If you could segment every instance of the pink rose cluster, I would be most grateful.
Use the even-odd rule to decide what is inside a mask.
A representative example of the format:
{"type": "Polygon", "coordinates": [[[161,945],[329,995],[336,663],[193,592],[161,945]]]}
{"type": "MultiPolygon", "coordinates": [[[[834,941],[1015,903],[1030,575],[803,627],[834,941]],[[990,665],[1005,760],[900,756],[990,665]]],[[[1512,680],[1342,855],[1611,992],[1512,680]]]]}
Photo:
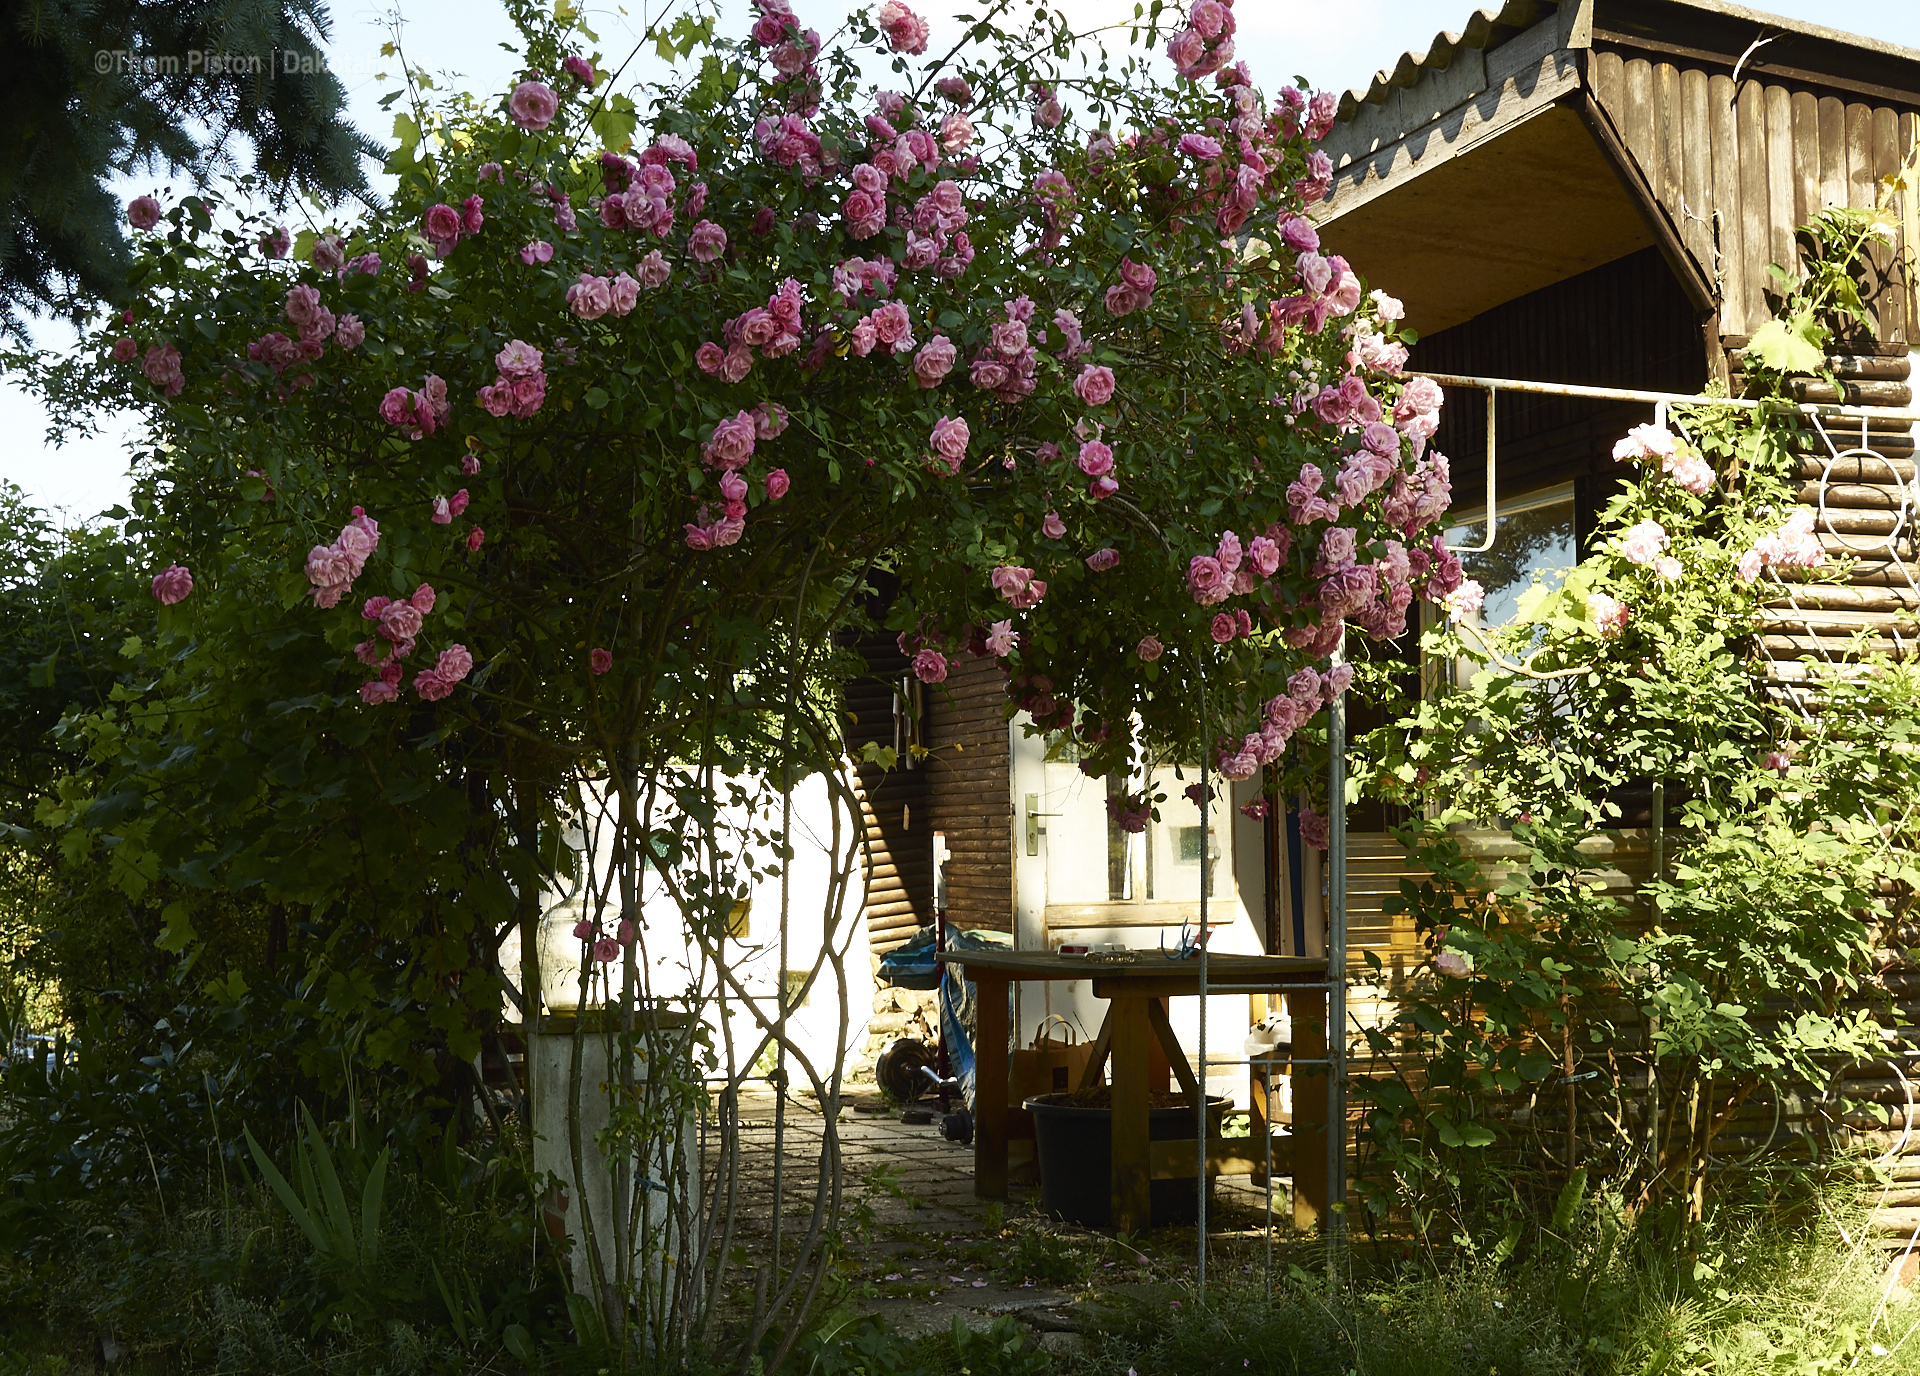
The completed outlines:
{"type": "Polygon", "coordinates": [[[1115,464],[1113,450],[1100,436],[1103,427],[1083,421],[1076,424],[1075,434],[1080,440],[1075,458],[1075,464],[1079,471],[1090,479],[1087,491],[1093,500],[1102,500],[1119,492],[1119,481],[1113,476],[1115,464]]]}
{"type": "Polygon", "coordinates": [[[161,207],[157,199],[151,195],[142,195],[129,203],[127,209],[128,222],[135,230],[150,231],[157,225],[161,217],[161,207]]]}
{"type": "Polygon", "coordinates": [[[1662,426],[1645,424],[1633,428],[1614,446],[1613,456],[1616,461],[1645,461],[1658,458],[1663,472],[1679,486],[1696,496],[1704,495],[1711,490],[1715,479],[1714,469],[1704,458],[1662,426]]]}
{"type": "Polygon", "coordinates": [[[1030,338],[1029,327],[1035,308],[1030,298],[1022,296],[1003,304],[1004,319],[991,325],[987,345],[970,360],[970,380],[974,386],[1008,402],[1016,402],[1034,393],[1039,351],[1030,338]]]}
{"type": "Polygon", "coordinates": [[[1283,326],[1301,326],[1310,334],[1321,334],[1330,320],[1351,315],[1359,308],[1363,295],[1362,285],[1344,258],[1338,255],[1324,255],[1312,250],[1298,254],[1293,277],[1300,290],[1294,294],[1273,301],[1269,308],[1269,333],[1265,345],[1271,352],[1281,348],[1283,326]]]}
{"type": "Polygon", "coordinates": [[[379,544],[378,524],[356,504],[350,519],[332,543],[312,547],[306,561],[306,571],[314,604],[321,608],[334,608],[348,591],[379,544]]]}
{"type": "Polygon", "coordinates": [[[1445,596],[1442,603],[1451,622],[1458,623],[1477,615],[1484,606],[1485,589],[1477,580],[1466,579],[1445,596]]]}
{"type": "MultiPolygon", "coordinates": [[[[723,327],[724,346],[710,341],[700,344],[694,359],[703,372],[734,384],[744,379],[751,370],[755,349],[766,359],[777,359],[796,351],[802,339],[803,291],[795,278],[785,278],[763,308],[753,308],[727,321],[723,327]]],[[[899,306],[900,329],[894,333],[894,339],[905,338],[905,347],[911,347],[904,306],[899,306]]]]}
{"type": "Polygon", "coordinates": [[[912,332],[912,317],[906,305],[898,301],[887,301],[863,317],[856,319],[847,333],[849,352],[856,357],[866,357],[877,348],[883,348],[889,356],[908,352],[914,349],[916,341],[912,332]]]}
{"type": "Polygon", "coordinates": [[[193,581],[190,571],[182,565],[174,564],[164,569],[153,578],[151,584],[151,595],[164,606],[176,605],[190,595],[193,589],[193,581]]]}
{"type": "Polygon", "coordinates": [[[496,417],[529,417],[537,413],[544,403],[547,382],[542,351],[522,340],[512,339],[495,357],[497,372],[495,383],[478,389],[477,400],[487,413],[496,417]]]}
{"type": "Polygon", "coordinates": [[[1024,610],[1038,605],[1045,595],[1048,585],[1046,581],[1035,579],[1033,568],[1013,565],[999,565],[991,572],[990,583],[994,590],[1015,610],[1024,610]]]}
{"type": "Polygon", "coordinates": [[[885,0],[874,13],[874,23],[885,35],[892,51],[912,55],[925,53],[929,40],[929,25],[899,0],[885,0]]]}
{"type": "Polygon", "coordinates": [[[825,151],[819,137],[800,114],[790,112],[779,116],[763,116],[754,125],[753,134],[762,157],[775,166],[795,172],[806,182],[816,181],[825,170],[825,151]]]}
{"type": "Polygon", "coordinates": [[[889,296],[897,281],[897,269],[890,258],[880,257],[870,260],[855,256],[838,263],[832,273],[832,291],[841,298],[842,304],[850,306],[863,294],[882,300],[889,296]]]}
{"type": "Polygon", "coordinates": [[[642,283],[626,272],[622,271],[611,277],[581,272],[577,282],[567,289],[566,302],[570,311],[581,320],[593,320],[608,315],[622,317],[630,313],[637,303],[642,283]]]}
{"type": "Polygon", "coordinates": [[[969,221],[965,198],[958,182],[942,179],[916,201],[907,216],[906,251],[901,265],[911,271],[931,269],[940,277],[954,279],[964,275],[976,255],[969,238],[961,227],[969,221]]]}
{"type": "Polygon", "coordinates": [[[1332,92],[1318,92],[1309,97],[1307,92],[1295,86],[1281,89],[1279,100],[1282,134],[1289,138],[1299,135],[1308,142],[1319,142],[1331,128],[1338,113],[1338,97],[1332,92]]]}
{"type": "Polygon", "coordinates": [[[1814,568],[1826,562],[1824,549],[1815,531],[1815,515],[1810,509],[1796,510],[1777,530],[1759,538],[1738,562],[1737,575],[1742,584],[1750,584],[1767,568],[1814,568]]]}
{"type": "Polygon", "coordinates": [[[432,499],[430,521],[434,524],[446,525],[466,511],[470,500],[468,491],[464,488],[459,490],[451,497],[437,496],[432,499]]]}
{"type": "MultiPolygon", "coordinates": [[[[702,450],[703,463],[719,472],[718,483],[721,504],[717,512],[709,502],[699,505],[695,522],[684,524],[686,545],[697,550],[720,548],[737,543],[743,533],[747,509],[748,484],[740,474],[747,467],[759,442],[771,440],[783,433],[789,423],[787,411],[777,403],[765,402],[751,411],[743,410],[717,424],[702,450]]],[[[790,478],[784,469],[773,469],[765,475],[764,488],[768,500],[780,500],[790,489],[790,478]]]]}
{"type": "Polygon", "coordinates": [[[1168,41],[1167,52],[1175,67],[1177,75],[1190,81],[1199,81],[1219,71],[1233,61],[1235,49],[1233,37],[1237,27],[1230,0],[1195,0],[1189,9],[1189,24],[1168,41]]]}
{"type": "MultiPolygon", "coordinates": [[[[277,377],[298,363],[315,361],[321,356],[330,337],[341,349],[350,351],[365,340],[364,325],[352,314],[337,317],[323,305],[319,289],[303,283],[290,289],[285,299],[285,315],[298,336],[292,339],[280,331],[272,331],[249,343],[246,354],[251,361],[265,363],[277,377]]],[[[295,379],[297,384],[311,383],[310,375],[295,379]]]]}
{"type": "Polygon", "coordinates": [[[1104,305],[1109,314],[1117,318],[1151,307],[1153,293],[1157,285],[1157,272],[1150,266],[1135,264],[1129,257],[1123,257],[1119,266],[1120,281],[1109,288],[1105,294],[1104,305]]]}
{"type": "Polygon", "coordinates": [[[423,234],[439,258],[446,259],[461,239],[478,234],[484,225],[483,200],[478,194],[467,197],[459,208],[441,202],[427,208],[423,218],[423,234]]]}
{"type": "Polygon", "coordinates": [[[385,393],[380,406],[380,415],[383,420],[401,431],[407,438],[416,440],[432,434],[444,424],[451,412],[445,381],[429,373],[418,390],[396,387],[385,393]]]}
{"type": "MultiPolygon", "coordinates": [[[[697,172],[698,156],[692,146],[678,135],[662,135],[638,155],[637,164],[611,153],[602,155],[602,174],[610,191],[599,201],[598,216],[606,228],[665,236],[676,222],[675,196],[680,194],[680,184],[672,169],[679,165],[689,177],[697,172]]],[[[681,199],[686,218],[708,226],[698,245],[689,245],[696,257],[712,242],[712,234],[720,227],[698,220],[709,193],[705,182],[694,182],[681,199]]],[[[718,242],[723,250],[726,239],[722,231],[718,242]]]]}
{"type": "Polygon", "coordinates": [[[1236,741],[1230,739],[1216,748],[1216,767],[1223,778],[1236,781],[1252,778],[1261,768],[1278,760],[1286,749],[1292,735],[1312,720],[1323,706],[1345,692],[1352,682],[1353,668],[1343,663],[1322,674],[1309,666],[1298,671],[1289,678],[1286,692],[1275,696],[1265,704],[1259,726],[1236,741]]]}

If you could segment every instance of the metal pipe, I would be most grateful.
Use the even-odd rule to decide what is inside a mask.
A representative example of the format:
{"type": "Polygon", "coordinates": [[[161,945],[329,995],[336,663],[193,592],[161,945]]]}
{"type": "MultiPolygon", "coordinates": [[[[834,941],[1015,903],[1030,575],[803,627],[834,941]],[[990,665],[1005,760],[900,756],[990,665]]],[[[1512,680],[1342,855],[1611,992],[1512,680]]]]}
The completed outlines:
{"type": "Polygon", "coordinates": [[[1920,421],[1920,412],[1882,408],[1861,408],[1822,403],[1788,403],[1754,399],[1702,396],[1646,390],[1549,383],[1436,373],[1405,373],[1402,378],[1423,376],[1441,385],[1532,394],[1601,400],[1727,407],[1737,409],[1767,409],[1838,418],[1920,421]]]}
{"type": "Polygon", "coordinates": [[[1486,388],[1486,472],[1485,476],[1486,498],[1485,536],[1481,544],[1474,546],[1445,546],[1455,553],[1485,553],[1492,549],[1495,539],[1496,511],[1495,491],[1497,434],[1496,423],[1496,402],[1498,390],[1499,386],[1489,384],[1486,388]]]}
{"type": "MultiPolygon", "coordinates": [[[[1339,693],[1329,702],[1329,769],[1328,899],[1326,915],[1326,941],[1328,981],[1326,1052],[1328,1058],[1327,1191],[1326,1233],[1329,1245],[1329,1279],[1340,1284],[1344,1263],[1346,1175],[1345,1031],[1347,982],[1347,843],[1345,746],[1346,726],[1344,693],[1339,693]]],[[[1333,670],[1344,664],[1344,635],[1330,657],[1333,670]]]]}

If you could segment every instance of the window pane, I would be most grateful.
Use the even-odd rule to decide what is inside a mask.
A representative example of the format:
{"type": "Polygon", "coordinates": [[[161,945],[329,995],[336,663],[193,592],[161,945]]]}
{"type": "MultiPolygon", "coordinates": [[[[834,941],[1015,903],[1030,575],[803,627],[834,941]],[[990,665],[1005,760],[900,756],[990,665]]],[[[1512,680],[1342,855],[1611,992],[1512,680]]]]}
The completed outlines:
{"type": "MultiPolygon", "coordinates": [[[[1485,604],[1476,622],[1489,627],[1504,625],[1514,619],[1520,597],[1536,582],[1552,588],[1578,563],[1572,494],[1562,489],[1551,494],[1532,494],[1517,499],[1511,506],[1497,502],[1497,528],[1492,548],[1482,553],[1461,553],[1467,576],[1478,580],[1486,590],[1485,604]]],[[[1449,529],[1446,538],[1450,546],[1473,546],[1485,540],[1485,516],[1449,529]]]]}

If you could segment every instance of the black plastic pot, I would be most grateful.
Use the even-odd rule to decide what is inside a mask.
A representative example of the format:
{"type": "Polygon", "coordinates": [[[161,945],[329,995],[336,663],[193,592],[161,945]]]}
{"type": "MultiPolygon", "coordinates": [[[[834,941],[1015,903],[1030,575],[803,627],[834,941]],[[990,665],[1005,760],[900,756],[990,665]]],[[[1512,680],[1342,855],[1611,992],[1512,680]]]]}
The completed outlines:
{"type": "MultiPolygon", "coordinates": [[[[1095,1228],[1111,1227],[1111,1108],[1077,1106],[1064,1102],[1071,1095],[1049,1094],[1026,1099],[1024,1105],[1033,1115],[1043,1208],[1048,1214],[1068,1222],[1095,1228]]],[[[1155,1228],[1195,1223],[1197,1216],[1197,1196],[1194,1177],[1150,1181],[1150,1226],[1155,1228]]],[[[1192,1108],[1182,1105],[1148,1110],[1149,1141],[1194,1140],[1197,1118],[1192,1108]]],[[[1218,1095],[1209,1099],[1209,1121],[1216,1136],[1229,1100],[1218,1095]]]]}

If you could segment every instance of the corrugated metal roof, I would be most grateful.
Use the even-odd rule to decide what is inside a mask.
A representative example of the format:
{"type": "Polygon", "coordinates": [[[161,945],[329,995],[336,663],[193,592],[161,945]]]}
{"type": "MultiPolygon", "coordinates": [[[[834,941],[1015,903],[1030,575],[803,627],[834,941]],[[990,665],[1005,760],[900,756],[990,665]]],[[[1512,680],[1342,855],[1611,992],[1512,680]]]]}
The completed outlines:
{"type": "Polygon", "coordinates": [[[1557,10],[1556,0],[1507,0],[1501,7],[1475,10],[1459,33],[1444,31],[1435,36],[1424,55],[1411,51],[1404,53],[1391,71],[1378,71],[1368,90],[1351,89],[1341,98],[1337,118],[1350,121],[1363,103],[1381,103],[1394,87],[1408,88],[1417,84],[1429,69],[1444,70],[1450,66],[1459,47],[1482,49],[1497,45],[1557,10]]]}
{"type": "MultiPolygon", "coordinates": [[[[1435,36],[1424,54],[1406,51],[1392,69],[1379,71],[1367,90],[1351,89],[1341,98],[1337,118],[1342,121],[1351,120],[1364,103],[1382,103],[1393,89],[1417,86],[1428,70],[1446,70],[1461,47],[1481,49],[1496,47],[1560,8],[1558,0],[1508,0],[1498,8],[1476,9],[1459,33],[1443,31],[1435,36]]],[[[1775,15],[1723,0],[1670,0],[1679,8],[1750,22],[1759,27],[1820,39],[1920,64],[1920,51],[1811,23],[1775,15]]]]}

